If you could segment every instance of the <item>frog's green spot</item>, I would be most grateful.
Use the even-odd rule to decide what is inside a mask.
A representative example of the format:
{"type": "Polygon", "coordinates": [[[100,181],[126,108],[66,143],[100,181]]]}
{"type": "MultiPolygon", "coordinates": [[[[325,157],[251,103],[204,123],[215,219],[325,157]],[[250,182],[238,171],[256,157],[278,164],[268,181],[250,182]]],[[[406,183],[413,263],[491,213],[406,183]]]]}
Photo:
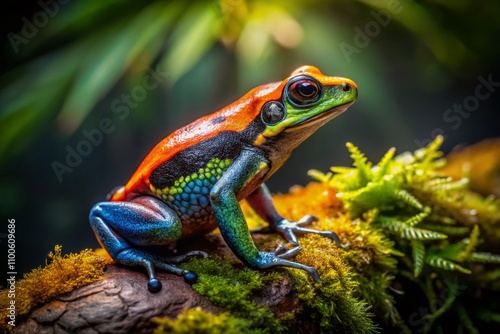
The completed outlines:
{"type": "Polygon", "coordinates": [[[224,172],[232,163],[232,159],[226,159],[222,161],[220,158],[215,158],[208,162],[205,168],[200,168],[200,173],[193,173],[190,175],[179,177],[172,186],[161,189],[157,189],[151,186],[152,190],[165,200],[173,204],[174,209],[181,217],[182,214],[193,222],[206,221],[211,214],[200,209],[206,206],[208,193],[213,186],[220,178],[224,172]],[[180,196],[178,199],[175,195],[182,195],[182,201],[180,196]]]}

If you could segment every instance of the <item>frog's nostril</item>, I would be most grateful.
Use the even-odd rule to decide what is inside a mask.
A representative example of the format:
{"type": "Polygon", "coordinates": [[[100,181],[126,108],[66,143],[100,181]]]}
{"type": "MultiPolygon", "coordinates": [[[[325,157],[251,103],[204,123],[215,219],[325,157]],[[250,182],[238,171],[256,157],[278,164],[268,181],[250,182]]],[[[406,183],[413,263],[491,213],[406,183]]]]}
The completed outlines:
{"type": "Polygon", "coordinates": [[[351,91],[351,85],[347,83],[343,83],[342,85],[343,89],[344,92],[348,92],[351,91]]]}

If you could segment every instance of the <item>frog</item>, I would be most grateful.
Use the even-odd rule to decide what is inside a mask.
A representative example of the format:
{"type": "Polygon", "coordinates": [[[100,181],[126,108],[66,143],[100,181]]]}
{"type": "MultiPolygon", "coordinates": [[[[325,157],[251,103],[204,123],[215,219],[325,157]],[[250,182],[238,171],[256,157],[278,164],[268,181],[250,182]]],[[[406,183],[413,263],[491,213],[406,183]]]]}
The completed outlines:
{"type": "Polygon", "coordinates": [[[257,270],[272,268],[278,266],[305,270],[316,282],[321,280],[316,268],[292,261],[301,249],[297,236],[313,233],[325,237],[342,246],[339,236],[334,231],[322,231],[307,227],[318,219],[312,215],[307,215],[295,222],[281,216],[274,205],[271,194],[265,183],[285,162],[299,145],[319,128],[349,108],[357,99],[358,89],[355,83],[347,78],[324,75],[317,67],[306,65],[295,69],[285,80],[261,85],[251,90],[234,102],[211,114],[204,116],[173,132],[158,143],[147,155],[125,185],[117,188],[109,194],[107,199],[94,205],[90,212],[89,221],[97,240],[115,262],[124,266],[145,267],[148,277],[147,289],[153,293],[162,290],[162,283],[157,277],[157,270],[166,271],[183,277],[187,283],[194,284],[198,278],[197,273],[181,268],[178,264],[194,256],[206,257],[207,253],[195,250],[176,256],[159,256],[152,248],[172,245],[178,241],[213,232],[217,227],[228,247],[244,265],[257,270]],[[292,246],[281,243],[272,251],[261,251],[256,246],[240,205],[241,200],[246,200],[250,207],[267,223],[266,227],[252,231],[252,233],[277,233],[292,246]]]}

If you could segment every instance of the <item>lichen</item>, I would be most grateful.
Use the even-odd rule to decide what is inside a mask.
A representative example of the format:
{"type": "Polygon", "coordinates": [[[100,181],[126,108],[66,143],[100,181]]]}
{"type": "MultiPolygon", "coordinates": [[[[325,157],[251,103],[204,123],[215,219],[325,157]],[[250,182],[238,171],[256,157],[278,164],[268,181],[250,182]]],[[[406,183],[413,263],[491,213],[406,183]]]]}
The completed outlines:
{"type": "MultiPolygon", "coordinates": [[[[35,307],[49,301],[62,294],[66,293],[95,281],[103,275],[104,268],[110,261],[89,249],[84,250],[76,254],[71,253],[66,255],[61,254],[62,247],[58,245],[48,256],[49,260],[46,266],[37,268],[24,275],[24,278],[16,282],[15,291],[16,322],[18,321],[35,307]]],[[[1,312],[0,329],[5,331],[11,329],[7,322],[9,321],[7,308],[12,299],[7,297],[9,290],[5,289],[0,291],[0,306],[1,312]]]]}

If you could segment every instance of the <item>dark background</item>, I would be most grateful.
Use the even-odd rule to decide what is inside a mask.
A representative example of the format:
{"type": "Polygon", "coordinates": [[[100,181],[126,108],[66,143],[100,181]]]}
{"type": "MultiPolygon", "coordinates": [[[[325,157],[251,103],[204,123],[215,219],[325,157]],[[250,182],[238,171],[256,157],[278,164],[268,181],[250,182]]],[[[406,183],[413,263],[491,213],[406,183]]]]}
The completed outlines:
{"type": "MultiPolygon", "coordinates": [[[[463,1],[458,4],[446,4],[440,1],[401,2],[403,12],[393,15],[390,22],[348,59],[342,52],[341,45],[355,46],[356,28],[364,30],[370,22],[375,22],[372,12],[381,10],[370,1],[318,1],[307,4],[290,0],[285,7],[281,2],[214,1],[202,11],[214,10],[219,28],[209,46],[203,47],[204,33],[192,34],[200,20],[195,8],[203,1],[193,1],[181,9],[170,27],[156,36],[157,46],[144,48],[107,84],[100,83],[107,75],[95,76],[87,86],[102,85],[98,93],[81,93],[69,109],[65,103],[78,82],[78,73],[65,83],[57,79],[57,68],[65,73],[66,60],[80,66],[79,75],[91,73],[93,60],[102,58],[101,51],[116,42],[119,36],[146,7],[157,2],[110,1],[107,5],[88,0],[60,5],[59,12],[15,53],[7,34],[23,32],[23,16],[33,23],[33,16],[44,9],[38,4],[26,1],[8,1],[2,12],[2,75],[0,79],[0,172],[0,207],[4,223],[0,233],[6,233],[7,218],[16,219],[16,264],[19,275],[41,264],[56,244],[61,244],[65,253],[98,246],[87,219],[90,208],[116,186],[124,184],[153,145],[174,130],[201,116],[219,109],[257,85],[281,80],[297,67],[306,64],[318,66],[325,74],[343,76],[353,79],[359,87],[359,100],[348,111],[325,126],[300,147],[268,184],[273,192],[286,192],[290,186],[310,182],[307,171],[312,168],[326,171],[331,165],[351,165],[345,145],[346,141],[354,142],[374,163],[393,145],[401,152],[417,149],[440,132],[447,137],[442,148],[447,153],[456,145],[469,144],[500,135],[499,110],[500,86],[454,129],[455,123],[442,118],[446,110],[474,95],[480,76],[500,82],[499,59],[499,4],[495,1],[463,1]],[[83,131],[98,128],[102,118],[110,118],[114,126],[71,173],[64,174],[61,183],[53,169],[54,161],[65,163],[67,145],[74,148],[84,139],[83,131]],[[140,83],[147,69],[157,67],[171,74],[122,120],[113,111],[111,103],[140,83]],[[72,55],[58,53],[86,39],[91,41],[72,55]],[[192,57],[193,62],[175,77],[176,65],[192,57]],[[271,34],[280,30],[295,43],[281,42],[271,34]],[[173,56],[179,41],[187,42],[190,46],[173,56]],[[107,29],[116,22],[111,34],[107,29]],[[195,58],[197,47],[203,48],[195,58]]],[[[145,38],[145,29],[130,38],[145,38]]],[[[173,6],[181,2],[171,1],[163,6],[173,6]]]]}

